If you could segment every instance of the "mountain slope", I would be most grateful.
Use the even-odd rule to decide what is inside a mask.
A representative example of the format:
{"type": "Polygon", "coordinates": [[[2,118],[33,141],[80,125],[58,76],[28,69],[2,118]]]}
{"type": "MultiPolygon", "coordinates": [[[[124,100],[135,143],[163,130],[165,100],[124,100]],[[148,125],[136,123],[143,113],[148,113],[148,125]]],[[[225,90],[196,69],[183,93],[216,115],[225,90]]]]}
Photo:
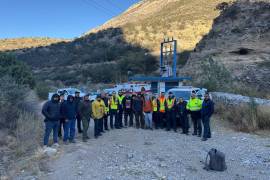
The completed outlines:
{"type": "Polygon", "coordinates": [[[172,36],[179,41],[181,50],[192,50],[204,34],[208,33],[211,27],[213,19],[219,15],[219,10],[216,10],[216,6],[225,0],[213,0],[205,2],[205,0],[144,0],[128,9],[127,11],[102,26],[87,33],[81,37],[69,42],[62,42],[43,47],[38,47],[20,50],[15,51],[19,59],[29,64],[40,79],[54,83],[69,85],[90,82],[109,82],[122,81],[127,79],[127,72],[130,71],[134,74],[147,74],[155,72],[157,62],[152,59],[158,59],[158,54],[154,54],[159,51],[160,43],[164,37],[172,36]]]}
{"type": "MultiPolygon", "coordinates": [[[[270,13],[270,0],[266,0],[264,1],[238,1],[224,10],[219,17],[215,19],[212,29],[199,43],[190,57],[187,65],[180,71],[184,74],[192,76],[196,85],[206,81],[215,81],[214,76],[218,77],[216,80],[224,84],[213,88],[220,91],[220,88],[230,91],[236,91],[243,94],[257,95],[266,97],[270,97],[270,13]],[[209,58],[215,62],[221,67],[219,71],[223,71],[228,75],[226,81],[224,81],[224,73],[223,75],[219,72],[214,73],[209,71],[214,71],[214,68],[209,68],[208,72],[202,68],[208,63],[208,68],[209,66],[209,58]],[[207,77],[212,74],[212,78],[207,77]],[[196,71],[193,70],[197,67],[196,71]]],[[[213,67],[217,68],[216,63],[211,63],[215,65],[213,67]]]]}
{"type": "Polygon", "coordinates": [[[149,49],[152,51],[159,51],[160,43],[165,37],[173,37],[179,41],[180,46],[179,50],[192,50],[204,35],[208,33],[211,28],[214,17],[215,19],[219,14],[219,10],[215,9],[217,5],[223,2],[229,2],[229,0],[207,0],[209,1],[201,0],[144,0],[129,8],[129,9],[119,16],[109,21],[103,25],[86,33],[87,34],[96,32],[111,27],[120,27],[123,29],[125,40],[130,43],[134,44],[138,44],[145,48],[149,49]]]}
{"type": "Polygon", "coordinates": [[[4,39],[0,39],[0,51],[14,50],[19,49],[30,48],[43,46],[47,46],[52,44],[61,42],[65,42],[70,41],[66,39],[62,39],[48,38],[47,37],[41,38],[43,37],[39,37],[37,38],[16,38],[4,39]]]}

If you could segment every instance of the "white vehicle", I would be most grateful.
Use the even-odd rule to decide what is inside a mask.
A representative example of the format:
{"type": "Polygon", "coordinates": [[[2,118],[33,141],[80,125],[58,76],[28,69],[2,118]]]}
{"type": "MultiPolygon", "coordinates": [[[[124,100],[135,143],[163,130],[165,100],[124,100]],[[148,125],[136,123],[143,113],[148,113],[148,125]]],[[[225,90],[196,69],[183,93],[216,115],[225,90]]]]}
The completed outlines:
{"type": "Polygon", "coordinates": [[[49,92],[48,99],[49,100],[51,100],[52,95],[56,93],[59,94],[57,95],[64,94],[65,96],[65,100],[66,100],[68,95],[70,95],[75,96],[75,92],[80,92],[80,97],[82,97],[86,94],[84,93],[80,90],[75,88],[64,88],[62,89],[58,89],[55,93],[51,92],[49,92]]]}
{"type": "Polygon", "coordinates": [[[128,92],[133,92],[137,93],[142,91],[141,90],[143,87],[147,93],[149,91],[151,90],[151,86],[150,84],[138,83],[140,84],[134,83],[125,83],[121,84],[117,84],[114,88],[104,89],[104,92],[111,94],[114,90],[117,94],[121,89],[121,91],[128,92]]]}
{"type": "Polygon", "coordinates": [[[180,86],[182,87],[173,88],[169,90],[166,92],[166,96],[168,96],[168,93],[171,92],[172,92],[174,96],[175,96],[177,100],[178,99],[181,97],[186,101],[188,101],[190,98],[192,91],[195,91],[198,98],[203,99],[205,94],[207,91],[207,89],[203,88],[197,88],[189,86],[180,86]]]}

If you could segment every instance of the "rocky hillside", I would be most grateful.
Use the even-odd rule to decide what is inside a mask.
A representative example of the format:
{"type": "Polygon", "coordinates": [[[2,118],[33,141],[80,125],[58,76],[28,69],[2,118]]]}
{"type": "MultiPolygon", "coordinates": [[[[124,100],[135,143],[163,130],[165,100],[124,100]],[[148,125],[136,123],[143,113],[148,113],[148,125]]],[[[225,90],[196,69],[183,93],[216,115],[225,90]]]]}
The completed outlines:
{"type": "Polygon", "coordinates": [[[46,37],[42,38],[38,37],[40,38],[18,38],[4,39],[0,39],[0,51],[14,50],[19,49],[31,48],[43,46],[47,46],[52,44],[61,42],[65,41],[66,42],[70,40],[64,39],[60,39],[48,38],[46,37]]]}
{"type": "Polygon", "coordinates": [[[145,74],[154,73],[157,68],[158,61],[153,61],[159,57],[154,54],[159,50],[160,44],[164,37],[174,36],[179,42],[181,50],[191,50],[211,28],[213,19],[219,15],[219,10],[215,7],[225,0],[213,0],[209,1],[201,0],[144,0],[133,6],[121,15],[113,19],[99,28],[90,31],[81,37],[69,42],[62,42],[43,47],[39,47],[20,50],[15,51],[19,59],[26,62],[33,67],[35,73],[39,79],[54,83],[57,82],[61,85],[72,85],[80,83],[84,84],[90,82],[117,82],[126,80],[128,70],[135,74],[145,74]]]}
{"type": "Polygon", "coordinates": [[[214,17],[215,19],[219,14],[219,10],[215,7],[222,2],[229,2],[229,0],[153,0],[143,0],[134,5],[118,17],[114,18],[103,25],[86,33],[87,34],[92,33],[112,27],[122,27],[126,41],[134,44],[138,44],[152,51],[159,51],[160,43],[165,37],[173,37],[179,41],[179,50],[192,50],[205,34],[207,34],[211,28],[214,17]]]}
{"type": "Polygon", "coordinates": [[[265,1],[238,1],[232,5],[226,6],[224,10],[219,17],[215,19],[211,31],[205,36],[196,47],[194,51],[191,55],[189,61],[184,70],[185,73],[192,76],[197,84],[207,81],[213,81],[217,80],[224,84],[212,88],[227,88],[228,91],[237,91],[243,94],[247,94],[250,93],[263,96],[268,93],[269,97],[270,79],[270,0],[265,1]],[[194,67],[197,67],[203,71],[191,71],[194,67]],[[213,72],[218,68],[220,72],[213,72]]]}

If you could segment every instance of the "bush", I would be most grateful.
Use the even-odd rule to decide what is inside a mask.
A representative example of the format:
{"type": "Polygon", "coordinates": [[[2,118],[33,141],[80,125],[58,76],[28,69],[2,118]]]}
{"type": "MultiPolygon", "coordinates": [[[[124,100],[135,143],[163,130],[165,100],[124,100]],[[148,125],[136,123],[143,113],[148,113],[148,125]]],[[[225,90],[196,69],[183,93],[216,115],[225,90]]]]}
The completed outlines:
{"type": "Polygon", "coordinates": [[[46,100],[48,98],[48,94],[50,91],[50,87],[45,83],[39,82],[41,83],[38,83],[35,90],[38,96],[41,100],[46,100]]]}

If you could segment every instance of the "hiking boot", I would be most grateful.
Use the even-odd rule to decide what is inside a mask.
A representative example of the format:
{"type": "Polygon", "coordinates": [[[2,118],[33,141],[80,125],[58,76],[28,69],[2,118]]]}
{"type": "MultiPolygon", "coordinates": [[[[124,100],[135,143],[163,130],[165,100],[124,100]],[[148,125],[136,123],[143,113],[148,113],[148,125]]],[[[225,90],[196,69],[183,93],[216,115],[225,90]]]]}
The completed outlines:
{"type": "Polygon", "coordinates": [[[76,143],[76,141],[75,140],[71,140],[68,142],[72,143],[76,143]]]}
{"type": "Polygon", "coordinates": [[[204,141],[207,141],[207,138],[203,138],[200,140],[204,141]]]}
{"type": "Polygon", "coordinates": [[[86,142],[87,142],[87,139],[86,138],[81,141],[86,142]]]}
{"type": "Polygon", "coordinates": [[[68,145],[69,144],[68,141],[64,141],[63,143],[64,145],[68,145]]]}
{"type": "Polygon", "coordinates": [[[196,136],[198,134],[196,133],[192,133],[193,136],[196,136]]]}

